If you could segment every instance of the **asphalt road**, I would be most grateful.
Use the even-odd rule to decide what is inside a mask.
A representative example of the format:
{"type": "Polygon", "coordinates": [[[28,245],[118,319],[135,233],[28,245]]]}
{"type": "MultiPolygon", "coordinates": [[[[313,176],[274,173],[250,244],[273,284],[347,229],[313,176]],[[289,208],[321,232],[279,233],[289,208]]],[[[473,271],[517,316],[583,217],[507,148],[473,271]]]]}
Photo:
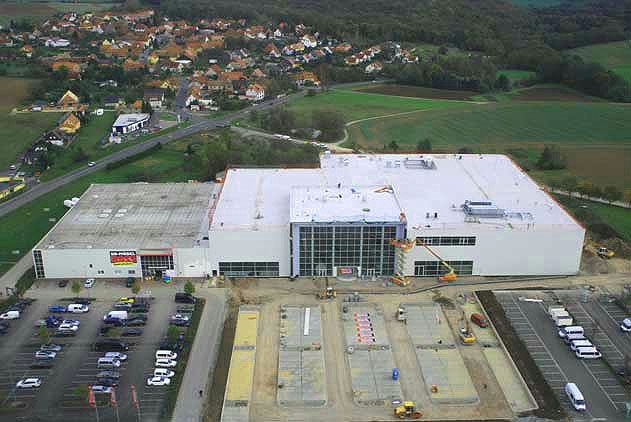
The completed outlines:
{"type": "Polygon", "coordinates": [[[110,163],[117,162],[147,150],[158,144],[162,144],[203,131],[213,129],[230,122],[235,119],[245,116],[250,110],[264,110],[298,97],[305,96],[305,90],[279,99],[271,99],[219,118],[198,121],[185,128],[181,128],[167,134],[161,135],[151,139],[116,152],[96,162],[95,166],[91,167],[86,166],[72,171],[53,180],[35,185],[12,199],[0,204],[0,217],[22,206],[43,195],[93,172],[103,169],[110,163]]]}

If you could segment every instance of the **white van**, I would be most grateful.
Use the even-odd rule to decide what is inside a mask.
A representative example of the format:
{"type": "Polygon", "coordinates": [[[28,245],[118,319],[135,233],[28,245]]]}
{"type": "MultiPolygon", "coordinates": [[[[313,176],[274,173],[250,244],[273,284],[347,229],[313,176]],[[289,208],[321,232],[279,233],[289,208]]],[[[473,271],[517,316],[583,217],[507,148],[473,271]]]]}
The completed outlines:
{"type": "Polygon", "coordinates": [[[581,333],[568,333],[563,339],[565,343],[569,345],[572,341],[577,340],[584,340],[586,339],[584,335],[581,333]]]}
{"type": "Polygon", "coordinates": [[[575,410],[580,411],[586,411],[586,403],[584,398],[581,392],[578,388],[575,383],[567,383],[565,386],[565,391],[571,403],[575,410]]]}
{"type": "Polygon", "coordinates": [[[167,350],[157,350],[155,354],[155,358],[158,359],[168,359],[173,360],[177,359],[177,353],[167,350]]]}
{"type": "Polygon", "coordinates": [[[584,330],[582,326],[567,326],[562,328],[561,328],[558,333],[559,337],[564,338],[565,338],[567,334],[579,334],[584,335],[584,330]]]}
{"type": "Polygon", "coordinates": [[[602,357],[602,354],[594,347],[586,347],[584,348],[578,348],[575,352],[577,358],[584,359],[598,359],[602,357]]]}
{"type": "Polygon", "coordinates": [[[103,319],[105,320],[111,318],[122,320],[126,320],[128,319],[128,315],[127,311],[110,311],[103,319]]]}
{"type": "Polygon", "coordinates": [[[97,364],[97,368],[100,369],[113,369],[118,368],[122,365],[118,359],[107,357],[103,357],[98,359],[97,364]]]}
{"type": "Polygon", "coordinates": [[[570,349],[575,352],[578,348],[587,347],[594,347],[592,343],[587,339],[583,339],[579,339],[571,340],[570,343],[570,349]]]}
{"type": "Polygon", "coordinates": [[[69,304],[67,308],[68,312],[73,313],[85,313],[89,311],[89,309],[88,305],[82,304],[69,304]]]}
{"type": "Polygon", "coordinates": [[[13,311],[7,311],[6,313],[0,314],[0,320],[6,320],[19,319],[20,317],[20,312],[16,310],[11,310],[13,311]]]}
{"type": "Polygon", "coordinates": [[[559,328],[568,326],[572,326],[574,323],[573,318],[568,316],[569,317],[560,317],[555,320],[555,323],[558,329],[559,328]]]}
{"type": "Polygon", "coordinates": [[[561,317],[569,317],[569,313],[565,308],[562,308],[558,309],[554,309],[550,315],[552,319],[556,322],[557,319],[561,317]]]}

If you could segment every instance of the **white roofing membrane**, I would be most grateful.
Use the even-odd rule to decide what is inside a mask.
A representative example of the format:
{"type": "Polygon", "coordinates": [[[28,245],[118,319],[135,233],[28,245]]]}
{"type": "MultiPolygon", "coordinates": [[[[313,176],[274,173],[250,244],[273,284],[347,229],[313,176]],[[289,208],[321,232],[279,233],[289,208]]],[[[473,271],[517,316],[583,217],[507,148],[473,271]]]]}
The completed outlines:
{"type": "Polygon", "coordinates": [[[354,217],[367,217],[364,212],[357,212],[362,195],[325,202],[321,201],[323,192],[334,193],[339,186],[347,193],[353,189],[365,193],[369,206],[360,208],[375,209],[375,214],[393,218],[404,212],[409,227],[456,229],[468,223],[461,206],[466,201],[489,201],[498,207],[506,210],[509,216],[502,219],[489,219],[491,228],[498,229],[493,223],[514,227],[525,226],[564,226],[575,229],[577,224],[555,201],[505,155],[461,155],[457,154],[433,155],[347,155],[323,154],[321,158],[321,167],[310,169],[230,169],[227,173],[225,182],[212,219],[212,230],[247,229],[287,225],[291,222],[310,221],[349,221],[354,217]],[[380,187],[390,186],[395,194],[374,192],[380,187]],[[419,166],[417,160],[429,158],[430,168],[419,166]],[[390,196],[396,205],[383,198],[390,196]]]}

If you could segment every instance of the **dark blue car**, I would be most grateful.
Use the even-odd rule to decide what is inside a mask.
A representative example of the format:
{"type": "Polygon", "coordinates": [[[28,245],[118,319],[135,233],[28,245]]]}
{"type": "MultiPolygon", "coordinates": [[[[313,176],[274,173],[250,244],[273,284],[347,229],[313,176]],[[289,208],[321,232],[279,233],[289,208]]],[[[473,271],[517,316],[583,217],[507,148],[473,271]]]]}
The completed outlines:
{"type": "Polygon", "coordinates": [[[67,312],[67,307],[60,305],[53,305],[48,308],[49,312],[54,313],[63,313],[67,312]]]}

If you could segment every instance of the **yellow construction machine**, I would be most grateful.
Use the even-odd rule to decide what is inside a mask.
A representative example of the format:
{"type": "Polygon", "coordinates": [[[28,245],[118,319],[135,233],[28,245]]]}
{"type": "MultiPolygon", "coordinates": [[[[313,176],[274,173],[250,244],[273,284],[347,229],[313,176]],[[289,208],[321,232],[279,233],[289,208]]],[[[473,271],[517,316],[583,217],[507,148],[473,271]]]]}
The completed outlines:
{"type": "Polygon", "coordinates": [[[425,243],[417,240],[417,244],[418,244],[424,247],[435,257],[436,257],[443,266],[448,269],[448,272],[440,276],[438,280],[448,282],[455,281],[457,280],[457,276],[453,267],[444,260],[434,251],[425,243]]]}
{"type": "Polygon", "coordinates": [[[615,252],[605,247],[598,247],[597,252],[598,256],[605,259],[609,259],[615,256],[615,252]]]}
{"type": "Polygon", "coordinates": [[[422,417],[422,413],[416,409],[415,403],[412,401],[404,401],[402,405],[399,406],[394,409],[394,415],[400,419],[419,419],[422,417]]]}
{"type": "Polygon", "coordinates": [[[336,298],[337,294],[336,290],[331,286],[329,286],[329,282],[327,277],[325,280],[326,284],[326,286],[324,290],[318,292],[317,294],[317,298],[321,300],[331,300],[336,298]]]}
{"type": "Polygon", "coordinates": [[[470,328],[469,322],[466,317],[463,311],[462,317],[459,322],[459,334],[462,345],[471,345],[476,342],[476,338],[471,329],[470,328]]]}

